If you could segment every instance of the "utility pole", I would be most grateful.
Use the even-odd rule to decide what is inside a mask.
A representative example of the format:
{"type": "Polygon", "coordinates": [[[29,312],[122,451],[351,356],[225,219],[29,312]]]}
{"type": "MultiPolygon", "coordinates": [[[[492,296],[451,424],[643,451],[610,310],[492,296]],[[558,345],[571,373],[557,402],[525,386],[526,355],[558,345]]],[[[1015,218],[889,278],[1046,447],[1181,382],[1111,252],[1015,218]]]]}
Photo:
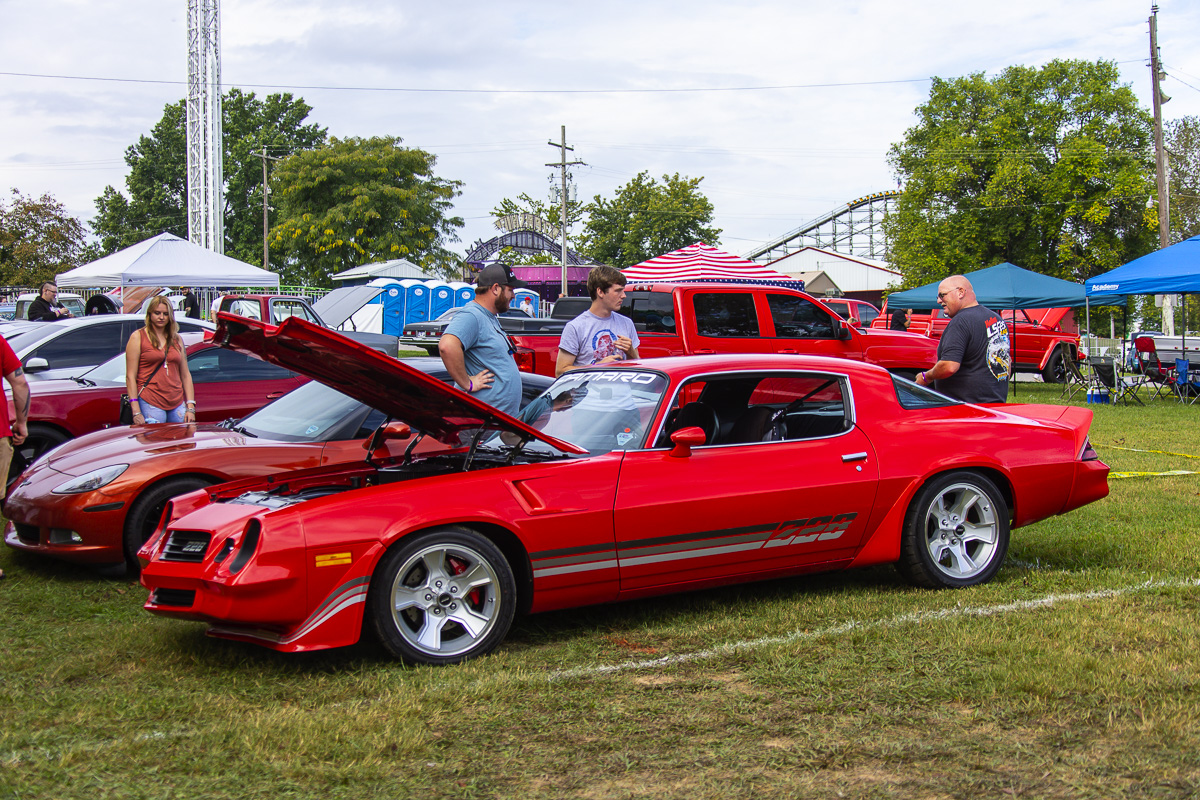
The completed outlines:
{"type": "Polygon", "coordinates": [[[568,199],[567,166],[580,165],[585,163],[576,159],[570,162],[566,161],[567,151],[573,151],[574,147],[568,147],[566,143],[565,124],[561,128],[561,143],[548,141],[549,145],[560,149],[560,161],[546,164],[547,167],[560,167],[561,187],[561,265],[562,269],[561,286],[561,293],[565,296],[567,292],[567,219],[568,199]]]}
{"type": "Polygon", "coordinates": [[[267,168],[268,161],[278,161],[282,159],[268,156],[264,145],[260,157],[262,161],[263,214],[263,261],[262,266],[264,270],[269,269],[269,246],[268,242],[269,220],[269,190],[267,168]]]}
{"type": "MultiPolygon", "coordinates": [[[[1169,206],[1167,163],[1163,139],[1161,105],[1171,99],[1161,91],[1160,82],[1166,75],[1162,68],[1157,38],[1157,16],[1158,6],[1154,3],[1149,21],[1150,31],[1150,66],[1152,78],[1152,84],[1158,213],[1160,249],[1170,245],[1169,206]]],[[[1171,294],[1163,294],[1162,299],[1162,323],[1164,335],[1174,336],[1174,312],[1171,294]]]]}

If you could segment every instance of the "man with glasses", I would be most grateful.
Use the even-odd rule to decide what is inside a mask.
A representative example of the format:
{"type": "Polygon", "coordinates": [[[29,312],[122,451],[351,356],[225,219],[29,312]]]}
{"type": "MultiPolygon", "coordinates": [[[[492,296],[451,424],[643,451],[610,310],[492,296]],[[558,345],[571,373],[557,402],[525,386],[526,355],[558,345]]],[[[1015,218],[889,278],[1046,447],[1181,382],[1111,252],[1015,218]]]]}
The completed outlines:
{"type": "Polygon", "coordinates": [[[72,312],[55,299],[59,290],[52,281],[42,284],[40,296],[30,303],[27,314],[27,319],[33,321],[54,321],[73,317],[72,312]]]}
{"type": "Polygon", "coordinates": [[[930,370],[918,374],[917,381],[920,385],[929,386],[946,395],[970,403],[1006,403],[1011,362],[1008,331],[1000,315],[979,304],[971,284],[963,275],[954,275],[943,280],[938,287],[938,301],[951,319],[939,342],[936,363],[930,370]]]}
{"type": "Polygon", "coordinates": [[[475,298],[453,317],[438,343],[439,353],[449,374],[460,388],[510,415],[516,415],[520,408],[521,396],[521,380],[510,341],[501,328],[498,316],[509,309],[516,288],[527,287],[526,283],[515,278],[510,267],[503,264],[493,264],[481,270],[476,281],[475,298]]]}

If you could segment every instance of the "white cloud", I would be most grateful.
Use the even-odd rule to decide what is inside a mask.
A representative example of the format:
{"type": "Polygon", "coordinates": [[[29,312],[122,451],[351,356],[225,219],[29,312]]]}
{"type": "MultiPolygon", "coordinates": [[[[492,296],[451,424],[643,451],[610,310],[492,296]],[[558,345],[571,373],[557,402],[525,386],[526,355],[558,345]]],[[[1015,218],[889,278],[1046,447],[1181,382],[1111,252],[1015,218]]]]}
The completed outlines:
{"type": "MultiPolygon", "coordinates": [[[[741,252],[859,195],[895,186],[884,155],[913,122],[912,110],[927,96],[929,76],[949,77],[1060,58],[1114,59],[1144,104],[1149,101],[1147,7],[1120,0],[1015,1],[984,6],[944,0],[902,3],[862,0],[834,4],[772,0],[735,4],[698,0],[614,1],[598,4],[463,1],[448,3],[287,0],[225,0],[221,9],[224,84],[267,93],[288,85],[314,108],[311,119],[339,136],[393,135],[438,154],[440,175],[466,182],[455,212],[468,219],[463,245],[490,234],[489,210],[505,196],[544,195],[561,124],[585,166],[573,170],[582,197],[609,193],[639,172],[702,176],[728,250],[741,252]],[[732,89],[741,91],[632,92],[636,89],[732,89]],[[368,87],[432,91],[353,91],[319,87],[368,87]]],[[[165,105],[183,96],[186,76],[186,0],[45,1],[6,5],[0,72],[174,82],[100,82],[0,74],[0,189],[18,188],[27,194],[51,193],[85,220],[106,184],[124,185],[123,151],[157,122],[165,105]]],[[[1160,2],[1160,43],[1169,72],[1167,117],[1200,113],[1200,13],[1184,0],[1160,2]]]]}

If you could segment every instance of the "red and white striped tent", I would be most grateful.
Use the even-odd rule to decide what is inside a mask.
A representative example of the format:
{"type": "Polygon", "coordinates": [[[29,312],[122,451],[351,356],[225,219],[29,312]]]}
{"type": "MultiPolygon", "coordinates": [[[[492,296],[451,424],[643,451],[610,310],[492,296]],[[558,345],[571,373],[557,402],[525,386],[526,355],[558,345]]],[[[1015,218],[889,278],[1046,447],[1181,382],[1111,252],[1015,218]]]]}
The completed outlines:
{"type": "Polygon", "coordinates": [[[803,281],[702,243],[695,244],[664,254],[622,270],[630,283],[733,283],[766,284],[803,289],[803,281]]]}

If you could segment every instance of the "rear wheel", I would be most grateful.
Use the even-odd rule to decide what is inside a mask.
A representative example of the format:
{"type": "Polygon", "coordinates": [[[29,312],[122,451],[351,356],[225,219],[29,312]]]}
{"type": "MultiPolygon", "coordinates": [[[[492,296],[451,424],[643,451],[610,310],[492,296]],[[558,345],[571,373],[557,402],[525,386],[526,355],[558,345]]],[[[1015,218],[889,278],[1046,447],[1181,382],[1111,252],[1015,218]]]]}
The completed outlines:
{"type": "Polygon", "coordinates": [[[211,481],[198,476],[182,476],[169,479],[153,486],[146,490],[134,501],[126,518],[123,539],[124,558],[129,568],[134,571],[138,570],[137,552],[153,533],[162,517],[167,502],[177,496],[211,485],[211,481]]]}
{"type": "Polygon", "coordinates": [[[453,664],[489,653],[504,639],[514,618],[517,596],[512,570],[502,552],[489,539],[466,529],[448,528],[417,535],[401,542],[382,559],[373,577],[367,606],[371,621],[380,642],[395,656],[409,662],[436,665],[453,664]]]}
{"type": "Polygon", "coordinates": [[[43,454],[72,438],[68,434],[59,429],[39,424],[30,424],[28,428],[28,435],[22,444],[15,446],[7,480],[9,484],[43,454]]]}
{"type": "Polygon", "coordinates": [[[965,587],[985,583],[993,578],[1002,565],[1009,542],[1009,509],[995,484],[981,474],[959,470],[935,477],[917,495],[906,513],[899,570],[911,582],[931,588],[965,587]]]}

